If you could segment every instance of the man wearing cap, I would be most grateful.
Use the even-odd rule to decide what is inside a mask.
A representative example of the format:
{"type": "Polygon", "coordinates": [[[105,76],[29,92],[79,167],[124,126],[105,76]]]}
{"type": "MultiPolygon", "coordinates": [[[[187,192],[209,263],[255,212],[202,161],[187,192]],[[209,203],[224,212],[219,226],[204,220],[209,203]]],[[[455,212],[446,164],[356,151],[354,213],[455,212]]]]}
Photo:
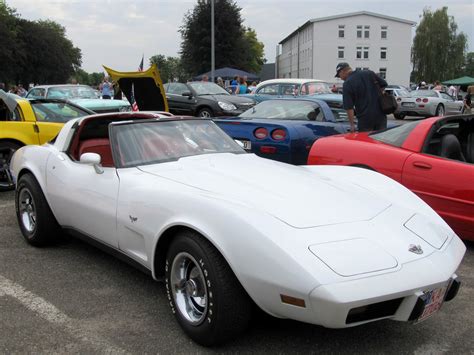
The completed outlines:
{"type": "Polygon", "coordinates": [[[379,98],[381,94],[381,90],[387,86],[387,82],[378,76],[373,71],[367,70],[359,70],[353,71],[348,63],[342,62],[337,65],[335,77],[344,80],[343,89],[343,107],[347,112],[351,127],[351,132],[355,132],[355,128],[354,117],[355,119],[354,108],[357,115],[357,121],[358,131],[371,131],[383,129],[387,127],[387,117],[383,112],[379,102],[379,98]]]}

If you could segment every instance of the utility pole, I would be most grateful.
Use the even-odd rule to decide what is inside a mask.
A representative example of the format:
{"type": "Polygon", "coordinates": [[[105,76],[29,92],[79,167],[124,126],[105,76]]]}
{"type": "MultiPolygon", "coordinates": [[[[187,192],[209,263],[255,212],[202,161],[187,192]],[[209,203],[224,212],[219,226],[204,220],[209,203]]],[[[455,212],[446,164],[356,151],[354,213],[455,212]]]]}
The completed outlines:
{"type": "Polygon", "coordinates": [[[214,84],[215,61],[215,37],[214,26],[215,28],[214,22],[215,24],[214,17],[214,0],[211,0],[211,80],[214,84]]]}

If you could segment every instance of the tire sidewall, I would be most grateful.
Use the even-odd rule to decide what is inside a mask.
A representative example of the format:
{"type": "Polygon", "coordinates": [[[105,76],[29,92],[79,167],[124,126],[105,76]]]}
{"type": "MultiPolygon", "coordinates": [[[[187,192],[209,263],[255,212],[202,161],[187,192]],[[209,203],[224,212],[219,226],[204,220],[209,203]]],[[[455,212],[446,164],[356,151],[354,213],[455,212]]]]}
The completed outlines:
{"type": "Polygon", "coordinates": [[[168,251],[165,262],[165,286],[170,308],[180,325],[191,338],[200,343],[204,342],[208,339],[213,337],[216,331],[218,310],[217,310],[219,303],[218,298],[219,292],[213,287],[217,286],[216,272],[212,264],[199,244],[199,242],[186,235],[180,235],[175,240],[168,251]],[[200,268],[206,284],[207,299],[208,305],[204,321],[198,325],[194,325],[187,321],[176,306],[171,287],[170,280],[171,267],[175,257],[181,252],[186,252],[193,256],[200,268]]]}
{"type": "Polygon", "coordinates": [[[440,105],[437,106],[436,111],[436,116],[444,116],[445,114],[444,106],[440,104],[440,105]],[[440,113],[441,109],[444,112],[440,113]]]}
{"type": "Polygon", "coordinates": [[[200,117],[206,118],[213,117],[213,113],[212,110],[206,107],[205,108],[201,108],[198,112],[197,116],[200,117]],[[201,116],[202,112],[208,112],[209,114],[209,116],[201,116]]]}
{"type": "Polygon", "coordinates": [[[19,226],[23,236],[29,243],[34,242],[36,236],[38,232],[39,226],[40,221],[38,217],[38,208],[39,210],[37,194],[35,193],[34,188],[31,183],[29,177],[23,176],[18,182],[15,197],[15,208],[19,226]],[[24,226],[21,220],[20,209],[19,211],[20,206],[19,199],[20,193],[24,188],[28,189],[28,190],[33,200],[35,207],[37,219],[35,228],[33,232],[29,232],[24,226]]]}

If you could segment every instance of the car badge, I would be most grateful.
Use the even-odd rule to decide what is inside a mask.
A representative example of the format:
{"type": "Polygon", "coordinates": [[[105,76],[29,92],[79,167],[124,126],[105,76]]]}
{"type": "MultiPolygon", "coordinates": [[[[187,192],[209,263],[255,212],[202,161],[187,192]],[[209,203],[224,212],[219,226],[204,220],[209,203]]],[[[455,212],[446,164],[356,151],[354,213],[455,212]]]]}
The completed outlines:
{"type": "Polygon", "coordinates": [[[413,253],[418,254],[418,255],[423,254],[423,251],[420,245],[418,245],[410,244],[409,248],[408,250],[413,253]]]}

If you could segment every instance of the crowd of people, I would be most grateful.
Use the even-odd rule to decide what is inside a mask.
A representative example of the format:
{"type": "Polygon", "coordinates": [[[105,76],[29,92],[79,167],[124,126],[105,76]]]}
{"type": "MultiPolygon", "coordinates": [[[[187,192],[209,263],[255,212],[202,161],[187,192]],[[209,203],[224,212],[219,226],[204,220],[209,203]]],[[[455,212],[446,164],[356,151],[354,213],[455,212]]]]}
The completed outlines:
{"type": "MultiPolygon", "coordinates": [[[[230,81],[224,81],[220,76],[216,80],[216,84],[218,85],[230,93],[235,95],[253,93],[257,85],[257,81],[252,81],[249,86],[248,76],[243,76],[241,77],[237,75],[230,81]]],[[[210,77],[204,74],[201,79],[201,81],[208,82],[210,77]]]]}
{"type": "Polygon", "coordinates": [[[1,82],[0,85],[0,89],[7,92],[12,93],[21,97],[26,97],[28,90],[25,89],[22,84],[16,85],[14,85],[8,89],[7,88],[5,84],[6,83],[1,82]]]}

